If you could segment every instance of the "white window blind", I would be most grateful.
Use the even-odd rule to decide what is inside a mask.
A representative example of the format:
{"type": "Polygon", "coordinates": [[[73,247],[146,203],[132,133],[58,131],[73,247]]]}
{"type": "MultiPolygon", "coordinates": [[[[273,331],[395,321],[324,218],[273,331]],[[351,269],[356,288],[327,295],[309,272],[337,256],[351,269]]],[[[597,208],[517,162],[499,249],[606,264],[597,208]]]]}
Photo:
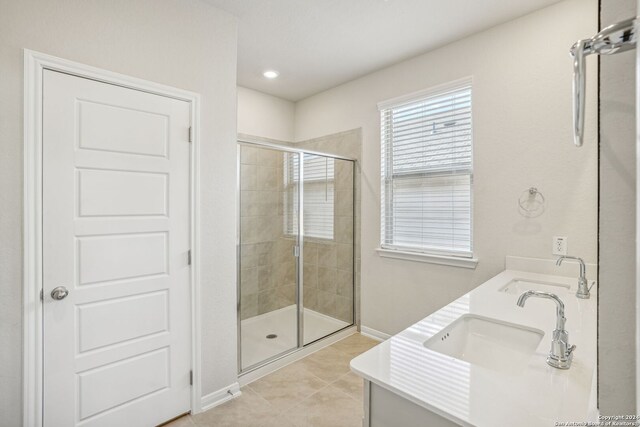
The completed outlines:
{"type": "Polygon", "coordinates": [[[381,248],[469,257],[472,255],[472,88],[470,78],[406,98],[381,103],[382,189],[381,248]]]}
{"type": "MultiPolygon", "coordinates": [[[[304,165],[302,174],[304,209],[304,230],[305,236],[326,239],[333,239],[334,235],[334,159],[310,154],[303,154],[304,165]]],[[[298,195],[300,178],[299,165],[299,155],[288,154],[285,163],[285,179],[287,183],[287,188],[285,200],[285,225],[287,234],[296,234],[298,227],[298,213],[296,208],[298,204],[298,195]]]]}

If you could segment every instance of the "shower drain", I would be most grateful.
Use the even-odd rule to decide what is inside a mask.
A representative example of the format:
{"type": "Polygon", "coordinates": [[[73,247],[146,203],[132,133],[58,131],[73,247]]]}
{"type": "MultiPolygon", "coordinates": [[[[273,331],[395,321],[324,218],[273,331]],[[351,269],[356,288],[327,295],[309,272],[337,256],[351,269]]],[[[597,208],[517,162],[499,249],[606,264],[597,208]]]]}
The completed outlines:
{"type": "Polygon", "coordinates": [[[269,339],[273,339],[277,338],[277,334],[269,334],[265,336],[267,337],[265,338],[269,339]]]}

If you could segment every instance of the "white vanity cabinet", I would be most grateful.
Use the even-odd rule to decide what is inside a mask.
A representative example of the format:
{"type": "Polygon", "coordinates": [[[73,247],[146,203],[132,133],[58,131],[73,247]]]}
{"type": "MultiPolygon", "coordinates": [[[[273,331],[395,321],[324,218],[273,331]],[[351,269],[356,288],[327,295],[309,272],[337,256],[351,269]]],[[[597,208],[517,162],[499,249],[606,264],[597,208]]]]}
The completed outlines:
{"type": "Polygon", "coordinates": [[[394,427],[398,426],[407,427],[451,427],[459,425],[412,402],[372,382],[364,380],[364,410],[363,427],[394,427]]]}

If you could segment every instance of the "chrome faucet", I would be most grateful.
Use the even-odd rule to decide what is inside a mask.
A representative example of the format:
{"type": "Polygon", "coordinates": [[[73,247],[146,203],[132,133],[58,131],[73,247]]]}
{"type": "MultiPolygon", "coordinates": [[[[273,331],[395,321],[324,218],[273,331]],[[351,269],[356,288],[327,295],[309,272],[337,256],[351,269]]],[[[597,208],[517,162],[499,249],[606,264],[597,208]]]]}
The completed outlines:
{"type": "Polygon", "coordinates": [[[518,307],[524,307],[526,300],[530,297],[536,297],[554,300],[556,304],[556,327],[553,333],[553,337],[550,351],[546,360],[550,366],[560,369],[569,369],[572,361],[575,345],[569,345],[568,337],[568,333],[565,329],[565,325],[566,319],[564,315],[564,304],[558,296],[552,293],[529,290],[519,296],[517,303],[518,307]]]}
{"type": "Polygon", "coordinates": [[[570,259],[578,261],[580,265],[580,270],[578,282],[578,289],[576,293],[576,297],[582,299],[590,299],[590,291],[588,286],[588,282],[586,276],[586,269],[584,261],[581,258],[572,256],[561,256],[556,262],[556,266],[560,266],[565,259],[570,259]]]}

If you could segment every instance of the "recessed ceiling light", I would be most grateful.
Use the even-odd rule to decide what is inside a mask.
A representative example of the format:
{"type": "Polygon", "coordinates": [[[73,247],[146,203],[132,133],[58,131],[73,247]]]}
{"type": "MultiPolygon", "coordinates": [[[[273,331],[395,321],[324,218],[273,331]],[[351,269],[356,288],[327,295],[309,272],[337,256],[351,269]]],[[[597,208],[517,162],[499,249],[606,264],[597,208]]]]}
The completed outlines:
{"type": "Polygon", "coordinates": [[[263,73],[264,78],[273,79],[278,78],[279,74],[277,71],[273,70],[268,70],[263,73]]]}

